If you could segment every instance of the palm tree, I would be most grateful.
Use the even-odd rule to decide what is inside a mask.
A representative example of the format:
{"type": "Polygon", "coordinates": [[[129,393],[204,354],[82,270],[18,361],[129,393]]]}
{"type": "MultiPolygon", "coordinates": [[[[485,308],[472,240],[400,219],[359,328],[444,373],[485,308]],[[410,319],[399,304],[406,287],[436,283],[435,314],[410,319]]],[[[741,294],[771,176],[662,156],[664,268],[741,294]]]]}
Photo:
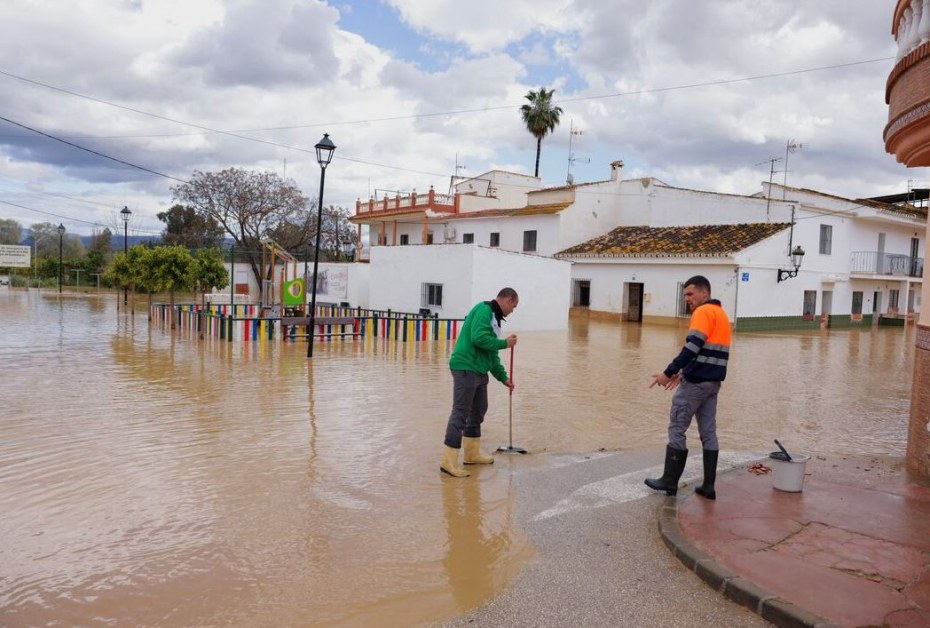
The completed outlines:
{"type": "Polygon", "coordinates": [[[530,90],[525,97],[530,102],[521,107],[521,114],[527,129],[537,140],[535,172],[534,176],[538,176],[542,139],[558,125],[562,111],[561,107],[553,106],[552,100],[554,89],[548,91],[542,86],[538,92],[530,90]]]}

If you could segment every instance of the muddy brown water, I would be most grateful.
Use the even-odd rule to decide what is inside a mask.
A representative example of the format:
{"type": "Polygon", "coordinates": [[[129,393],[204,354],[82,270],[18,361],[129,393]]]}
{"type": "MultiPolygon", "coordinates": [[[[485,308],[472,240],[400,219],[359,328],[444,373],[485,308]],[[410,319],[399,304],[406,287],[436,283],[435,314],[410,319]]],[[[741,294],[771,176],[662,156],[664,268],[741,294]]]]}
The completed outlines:
{"type": "MultiPolygon", "coordinates": [[[[308,362],[305,344],[197,342],[148,327],[145,312],[117,312],[115,297],[0,292],[0,625],[414,625],[450,619],[487,601],[513,579],[534,549],[513,518],[512,478],[520,459],[506,456],[493,467],[479,470],[481,482],[443,479],[437,464],[451,396],[447,343],[399,344],[368,340],[318,345],[308,362]]],[[[773,438],[806,453],[903,454],[906,441],[914,341],[912,328],[869,328],[796,333],[736,334],[730,372],[719,402],[719,433],[723,449],[770,452],[773,438]]],[[[663,368],[682,344],[682,329],[573,320],[568,331],[522,333],[514,356],[513,441],[539,459],[549,452],[663,448],[669,392],[648,388],[651,374],[663,368]]],[[[503,386],[493,385],[483,441],[488,451],[508,442],[509,399],[503,386]]],[[[700,447],[692,426],[691,447],[700,447]]]]}

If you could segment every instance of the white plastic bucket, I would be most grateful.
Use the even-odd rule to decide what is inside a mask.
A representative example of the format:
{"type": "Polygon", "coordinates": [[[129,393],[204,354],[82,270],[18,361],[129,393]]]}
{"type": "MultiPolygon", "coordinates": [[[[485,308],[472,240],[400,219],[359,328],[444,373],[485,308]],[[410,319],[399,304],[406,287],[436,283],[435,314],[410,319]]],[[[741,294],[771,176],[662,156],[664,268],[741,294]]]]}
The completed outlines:
{"type": "Polygon", "coordinates": [[[771,463],[773,468],[773,488],[786,492],[801,492],[802,490],[806,466],[809,456],[802,454],[791,454],[792,461],[788,461],[776,459],[771,459],[771,463]]]}

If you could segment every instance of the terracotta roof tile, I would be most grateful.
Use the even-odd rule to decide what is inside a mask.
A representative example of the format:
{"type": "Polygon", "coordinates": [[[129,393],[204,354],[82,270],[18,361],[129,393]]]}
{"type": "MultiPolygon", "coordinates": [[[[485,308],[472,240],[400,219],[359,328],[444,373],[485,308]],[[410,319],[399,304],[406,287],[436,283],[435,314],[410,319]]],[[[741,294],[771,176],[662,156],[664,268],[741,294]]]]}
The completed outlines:
{"type": "Polygon", "coordinates": [[[744,223],[739,224],[660,227],[638,226],[617,228],[603,235],[556,253],[555,257],[644,257],[715,256],[728,255],[746,248],[788,228],[790,223],[744,223]]]}

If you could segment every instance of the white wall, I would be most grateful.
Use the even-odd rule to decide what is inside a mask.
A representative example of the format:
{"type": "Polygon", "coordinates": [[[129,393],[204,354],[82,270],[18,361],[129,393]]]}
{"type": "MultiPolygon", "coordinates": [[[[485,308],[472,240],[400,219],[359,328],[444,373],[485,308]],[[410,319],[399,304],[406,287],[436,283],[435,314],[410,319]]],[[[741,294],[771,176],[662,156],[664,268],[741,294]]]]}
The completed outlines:
{"type": "Polygon", "coordinates": [[[502,287],[510,287],[517,291],[520,304],[508,319],[505,331],[554,330],[567,328],[570,302],[570,286],[571,264],[561,260],[479,247],[475,249],[474,264],[474,290],[472,296],[473,302],[492,299],[502,287]]]}
{"type": "Polygon", "coordinates": [[[443,285],[443,304],[441,308],[429,307],[442,318],[463,318],[476,302],[494,298],[502,287],[513,287],[520,296],[520,305],[509,319],[506,330],[565,329],[568,321],[570,263],[549,258],[516,253],[472,245],[452,245],[377,247],[372,249],[370,307],[416,313],[421,306],[421,292],[424,282],[443,285]]]}
{"type": "Polygon", "coordinates": [[[627,314],[628,284],[633,283],[643,283],[643,316],[668,317],[674,319],[679,296],[679,284],[695,274],[703,274],[711,283],[713,297],[719,299],[730,314],[736,305],[735,282],[732,261],[725,259],[702,259],[696,264],[694,259],[671,258],[623,258],[578,260],[572,267],[572,280],[590,280],[590,309],[618,314],[627,314]]]}

